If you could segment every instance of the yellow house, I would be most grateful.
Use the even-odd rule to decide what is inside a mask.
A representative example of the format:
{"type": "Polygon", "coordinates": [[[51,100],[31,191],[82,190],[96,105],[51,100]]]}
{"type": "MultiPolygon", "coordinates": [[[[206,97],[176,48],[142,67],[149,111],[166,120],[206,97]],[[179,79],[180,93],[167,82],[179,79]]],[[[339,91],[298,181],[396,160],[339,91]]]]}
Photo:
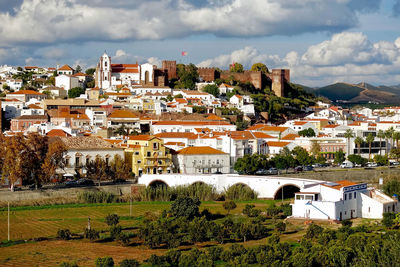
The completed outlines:
{"type": "Polygon", "coordinates": [[[143,111],[148,112],[153,112],[154,114],[155,110],[155,104],[153,100],[154,99],[143,99],[143,111]]]}
{"type": "Polygon", "coordinates": [[[172,160],[172,156],[169,151],[164,145],[163,140],[157,137],[149,135],[139,135],[137,136],[130,136],[127,141],[126,156],[132,164],[132,171],[136,176],[140,176],[143,174],[157,174],[172,173],[173,165],[172,160]]]}

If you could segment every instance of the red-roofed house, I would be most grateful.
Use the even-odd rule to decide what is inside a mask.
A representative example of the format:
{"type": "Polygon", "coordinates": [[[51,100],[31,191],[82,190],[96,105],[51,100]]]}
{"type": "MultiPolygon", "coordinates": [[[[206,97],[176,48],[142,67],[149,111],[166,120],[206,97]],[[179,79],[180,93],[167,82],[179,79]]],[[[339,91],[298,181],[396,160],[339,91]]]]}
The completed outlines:
{"type": "Polygon", "coordinates": [[[23,102],[27,102],[31,100],[32,99],[36,99],[39,101],[46,99],[46,95],[32,90],[20,90],[15,92],[9,93],[6,95],[6,99],[16,99],[23,102]]]}

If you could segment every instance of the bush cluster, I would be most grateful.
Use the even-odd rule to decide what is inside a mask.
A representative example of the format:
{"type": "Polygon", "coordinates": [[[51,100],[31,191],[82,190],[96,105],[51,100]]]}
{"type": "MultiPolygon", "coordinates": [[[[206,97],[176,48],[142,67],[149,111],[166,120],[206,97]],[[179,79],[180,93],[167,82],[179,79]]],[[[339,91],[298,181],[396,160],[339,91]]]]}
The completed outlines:
{"type": "Polygon", "coordinates": [[[257,193],[249,187],[245,185],[234,185],[226,189],[222,194],[218,194],[213,186],[201,183],[195,183],[197,184],[190,185],[171,187],[161,186],[153,187],[149,186],[142,190],[138,196],[137,195],[137,200],[142,201],[173,201],[180,197],[184,197],[197,198],[201,201],[208,201],[219,200],[227,198],[231,200],[252,200],[257,199],[257,193]]]}
{"type": "Polygon", "coordinates": [[[59,229],[57,232],[57,238],[64,240],[69,240],[71,237],[71,233],[69,229],[59,229]]]}
{"type": "Polygon", "coordinates": [[[90,192],[86,191],[84,192],[83,192],[78,195],[78,198],[80,202],[89,203],[110,203],[117,202],[118,199],[117,198],[114,194],[106,192],[99,191],[95,192],[90,192]]]}

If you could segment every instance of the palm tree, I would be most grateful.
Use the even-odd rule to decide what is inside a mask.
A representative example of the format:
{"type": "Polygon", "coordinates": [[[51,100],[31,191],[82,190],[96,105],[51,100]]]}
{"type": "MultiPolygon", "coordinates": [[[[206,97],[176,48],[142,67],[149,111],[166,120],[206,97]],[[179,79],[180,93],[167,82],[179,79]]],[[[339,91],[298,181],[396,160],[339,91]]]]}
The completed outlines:
{"type": "Polygon", "coordinates": [[[400,132],[395,131],[393,134],[393,138],[396,142],[396,148],[398,148],[398,144],[400,139],[400,132]]]}
{"type": "Polygon", "coordinates": [[[393,138],[393,135],[394,131],[393,127],[390,127],[389,129],[385,131],[385,139],[387,140],[386,149],[386,154],[388,154],[388,140],[393,138]]]}
{"type": "Polygon", "coordinates": [[[374,141],[375,137],[370,133],[369,133],[366,138],[366,141],[369,145],[369,162],[371,158],[371,146],[374,141]]]}
{"type": "Polygon", "coordinates": [[[361,144],[365,143],[364,142],[363,138],[359,136],[355,138],[354,143],[357,145],[358,149],[358,154],[360,154],[360,150],[361,144]]]}
{"type": "Polygon", "coordinates": [[[347,156],[350,155],[350,138],[353,138],[354,136],[354,134],[352,130],[350,129],[349,129],[344,133],[344,137],[347,138],[347,156]]]}
{"type": "MultiPolygon", "coordinates": [[[[381,148],[382,145],[382,139],[385,138],[385,132],[383,130],[379,130],[377,134],[377,136],[380,140],[380,148],[381,148]]],[[[380,149],[379,152],[380,156],[381,154],[381,149],[380,149]]]]}

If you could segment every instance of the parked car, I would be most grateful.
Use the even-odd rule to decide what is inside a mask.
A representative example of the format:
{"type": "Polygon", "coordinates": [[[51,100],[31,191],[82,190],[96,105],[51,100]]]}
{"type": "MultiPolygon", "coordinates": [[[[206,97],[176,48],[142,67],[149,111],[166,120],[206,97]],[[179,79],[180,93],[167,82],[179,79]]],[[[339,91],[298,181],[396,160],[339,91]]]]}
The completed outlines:
{"type": "Polygon", "coordinates": [[[303,167],[302,166],[298,166],[294,168],[294,171],[297,172],[302,172],[303,171],[303,167]]]}
{"type": "Polygon", "coordinates": [[[311,166],[304,166],[303,170],[306,171],[312,171],[313,169],[313,167],[311,166]]]}
{"type": "Polygon", "coordinates": [[[277,175],[278,174],[278,170],[275,168],[270,168],[267,172],[267,174],[273,175],[277,175]]]}
{"type": "Polygon", "coordinates": [[[314,168],[318,168],[322,167],[322,165],[318,163],[314,163],[316,164],[312,164],[313,169],[314,168]]]}
{"type": "Polygon", "coordinates": [[[394,166],[398,166],[400,163],[396,161],[392,161],[394,162],[390,162],[390,165],[394,166]]]}
{"type": "Polygon", "coordinates": [[[65,182],[65,186],[68,187],[74,187],[78,186],[78,184],[76,180],[68,180],[65,182]]]}
{"type": "Polygon", "coordinates": [[[79,179],[77,182],[76,181],[77,185],[84,186],[90,186],[94,185],[94,184],[93,180],[82,178],[83,179],[79,179]]]}
{"type": "Polygon", "coordinates": [[[268,174],[268,171],[264,169],[261,169],[257,170],[255,174],[258,175],[264,175],[268,174]]]}
{"type": "Polygon", "coordinates": [[[340,166],[340,168],[353,168],[354,166],[354,164],[350,161],[347,160],[343,162],[340,166]]]}
{"type": "Polygon", "coordinates": [[[368,162],[367,165],[367,167],[376,167],[379,165],[377,163],[373,162],[368,162]]]}

